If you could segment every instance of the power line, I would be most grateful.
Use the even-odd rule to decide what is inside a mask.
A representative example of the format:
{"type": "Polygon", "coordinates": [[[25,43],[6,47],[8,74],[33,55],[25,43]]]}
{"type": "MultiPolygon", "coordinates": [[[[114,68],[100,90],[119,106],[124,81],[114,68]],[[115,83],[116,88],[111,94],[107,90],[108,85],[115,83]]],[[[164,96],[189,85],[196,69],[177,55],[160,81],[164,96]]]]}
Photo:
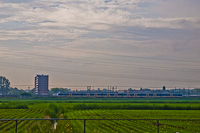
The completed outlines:
{"type": "MultiPolygon", "coordinates": [[[[147,57],[137,56],[129,55],[115,54],[105,53],[97,52],[85,51],[79,50],[75,50],[77,51],[81,51],[82,52],[95,54],[106,55],[112,56],[116,56],[120,57],[118,56],[124,57],[135,58],[144,59],[159,60],[172,61],[187,62],[193,62],[200,63],[200,61],[192,60],[188,60],[174,59],[161,58],[151,57],[147,57]]],[[[70,49],[68,50],[73,50],[71,49],[70,49]]]]}
{"type": "Polygon", "coordinates": [[[153,80],[162,81],[179,82],[195,82],[199,83],[200,81],[200,80],[188,79],[182,79],[182,80],[175,78],[170,78],[154,77],[141,76],[135,75],[129,75],[119,74],[105,73],[95,72],[87,71],[83,71],[68,69],[53,68],[49,67],[34,66],[32,65],[18,64],[10,63],[6,65],[5,63],[3,64],[2,65],[10,67],[29,69],[38,70],[48,71],[55,72],[66,73],[82,75],[93,76],[105,77],[120,78],[134,79],[141,80],[141,79],[144,80],[153,80]]]}
{"type": "MultiPolygon", "coordinates": [[[[105,55],[113,56],[122,57],[134,58],[141,59],[156,60],[165,61],[182,62],[196,63],[200,63],[200,61],[195,60],[191,60],[175,59],[163,58],[149,57],[135,56],[131,55],[115,54],[105,53],[101,52],[97,52],[87,51],[76,49],[77,50],[73,49],[65,48],[66,49],[55,47],[51,47],[49,46],[47,47],[56,49],[65,50],[76,51],[80,52],[92,54],[105,55]]],[[[21,41],[20,43],[22,44],[21,41]]]]}
{"type": "MultiPolygon", "coordinates": [[[[76,59],[74,60],[70,59],[60,58],[52,56],[41,55],[33,54],[23,53],[20,55],[31,55],[35,56],[40,59],[47,59],[59,61],[70,62],[86,64],[101,65],[106,66],[123,67],[129,68],[146,69],[161,70],[170,71],[174,71],[191,72],[200,72],[200,69],[196,69],[182,68],[177,68],[165,67],[149,66],[137,65],[129,63],[130,64],[124,63],[123,64],[117,63],[106,62],[104,61],[105,62],[99,61],[101,62],[97,61],[94,61],[82,59],[80,60],[76,59]],[[77,60],[79,61],[76,61],[77,60]]],[[[16,55],[18,54],[14,54],[12,55],[16,55]]]]}

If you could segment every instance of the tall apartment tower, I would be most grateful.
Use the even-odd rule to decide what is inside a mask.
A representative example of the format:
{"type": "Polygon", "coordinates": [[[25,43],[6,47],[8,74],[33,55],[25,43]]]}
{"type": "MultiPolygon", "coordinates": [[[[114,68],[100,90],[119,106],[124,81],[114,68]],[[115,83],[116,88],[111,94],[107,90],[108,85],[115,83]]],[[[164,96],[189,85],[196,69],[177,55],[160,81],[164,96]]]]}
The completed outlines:
{"type": "Polygon", "coordinates": [[[38,95],[48,95],[48,75],[36,75],[35,80],[35,94],[38,95]]]}
{"type": "Polygon", "coordinates": [[[166,89],[165,85],[164,87],[163,85],[163,91],[167,90],[166,89]]]}

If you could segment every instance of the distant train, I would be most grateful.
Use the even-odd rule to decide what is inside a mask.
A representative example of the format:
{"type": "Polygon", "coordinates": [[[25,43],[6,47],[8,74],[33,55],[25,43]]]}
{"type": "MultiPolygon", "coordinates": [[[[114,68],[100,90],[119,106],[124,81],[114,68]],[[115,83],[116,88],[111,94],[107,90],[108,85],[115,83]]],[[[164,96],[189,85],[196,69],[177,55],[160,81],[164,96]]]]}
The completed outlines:
{"type": "Polygon", "coordinates": [[[183,94],[179,93],[60,93],[58,94],[57,95],[57,96],[64,97],[183,97],[183,94]]]}

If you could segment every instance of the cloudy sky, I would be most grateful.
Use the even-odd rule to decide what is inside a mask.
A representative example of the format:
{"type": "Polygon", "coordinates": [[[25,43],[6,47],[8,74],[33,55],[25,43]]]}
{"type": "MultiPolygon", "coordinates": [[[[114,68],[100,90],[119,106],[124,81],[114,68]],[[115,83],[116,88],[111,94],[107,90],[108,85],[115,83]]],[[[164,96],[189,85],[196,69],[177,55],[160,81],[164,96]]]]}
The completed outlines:
{"type": "Polygon", "coordinates": [[[164,85],[167,87],[200,87],[200,0],[100,0],[0,0],[0,75],[7,77],[11,82],[11,86],[25,89],[29,86],[33,89],[35,74],[48,74],[50,77],[50,87],[89,86],[110,86],[161,87],[164,85]]]}

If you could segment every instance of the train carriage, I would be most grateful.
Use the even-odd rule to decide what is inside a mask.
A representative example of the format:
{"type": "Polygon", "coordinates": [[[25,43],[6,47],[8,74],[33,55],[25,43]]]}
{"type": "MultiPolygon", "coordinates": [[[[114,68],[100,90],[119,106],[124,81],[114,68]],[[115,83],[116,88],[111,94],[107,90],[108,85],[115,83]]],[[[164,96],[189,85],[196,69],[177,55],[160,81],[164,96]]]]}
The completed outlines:
{"type": "Polygon", "coordinates": [[[73,93],[61,93],[57,94],[57,96],[64,97],[183,97],[183,94],[179,93],[75,93],[71,92],[73,93]]]}
{"type": "Polygon", "coordinates": [[[118,93],[117,96],[120,97],[127,97],[127,93],[118,93]]]}

